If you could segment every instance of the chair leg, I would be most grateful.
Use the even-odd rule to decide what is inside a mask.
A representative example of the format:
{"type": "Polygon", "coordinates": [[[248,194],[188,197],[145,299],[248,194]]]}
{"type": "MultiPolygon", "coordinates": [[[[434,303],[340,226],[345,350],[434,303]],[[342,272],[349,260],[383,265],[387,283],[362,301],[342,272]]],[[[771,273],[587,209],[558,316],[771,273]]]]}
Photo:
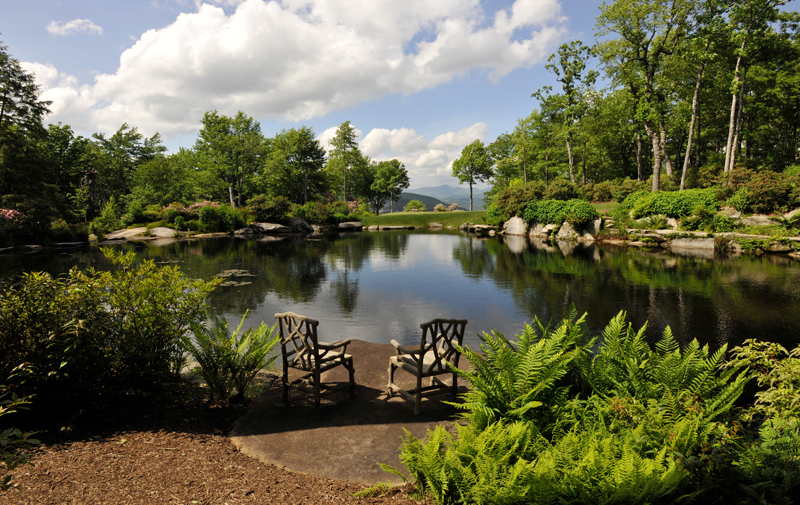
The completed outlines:
{"type": "Polygon", "coordinates": [[[457,376],[454,372],[452,380],[452,397],[454,401],[457,399],[457,392],[458,388],[457,383],[457,376]]]}
{"type": "Polygon", "coordinates": [[[390,361],[389,370],[389,381],[386,388],[386,391],[389,398],[393,397],[393,387],[392,389],[393,382],[393,378],[395,370],[395,366],[390,361]]]}
{"type": "Polygon", "coordinates": [[[417,378],[416,388],[415,409],[415,415],[418,415],[420,412],[421,403],[422,399],[422,378],[418,373],[417,378]]]}
{"type": "Polygon", "coordinates": [[[350,396],[354,396],[355,392],[356,386],[354,378],[354,365],[352,357],[349,361],[349,369],[350,391],[350,396]]]}
{"type": "Polygon", "coordinates": [[[289,396],[288,394],[289,390],[288,375],[288,371],[284,366],[283,375],[283,401],[285,405],[289,405],[289,396]]]}
{"type": "Polygon", "coordinates": [[[318,411],[320,404],[321,392],[320,375],[319,368],[315,368],[313,376],[314,380],[314,387],[315,407],[318,411]]]}

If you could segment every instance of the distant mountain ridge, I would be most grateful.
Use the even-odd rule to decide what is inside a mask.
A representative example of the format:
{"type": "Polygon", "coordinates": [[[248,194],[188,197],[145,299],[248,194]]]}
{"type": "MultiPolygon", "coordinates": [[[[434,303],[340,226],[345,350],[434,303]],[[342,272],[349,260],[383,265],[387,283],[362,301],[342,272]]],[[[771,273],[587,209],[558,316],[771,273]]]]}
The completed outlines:
{"type": "MultiPolygon", "coordinates": [[[[404,207],[412,200],[418,200],[425,204],[427,211],[433,211],[435,206],[438,204],[443,204],[444,202],[436,198],[425,195],[418,194],[406,191],[402,191],[400,198],[394,205],[395,212],[402,212],[404,207]]],[[[391,206],[391,202],[388,202],[381,210],[381,214],[390,212],[391,206]]]]}
{"type": "MultiPolygon", "coordinates": [[[[407,190],[412,193],[419,195],[423,195],[440,200],[447,205],[457,203],[463,210],[469,210],[469,186],[461,186],[455,187],[448,185],[441,185],[434,187],[426,187],[407,190]]],[[[484,210],[483,199],[485,191],[473,188],[473,210],[484,210]]],[[[404,192],[404,195],[408,192],[404,192]]]]}

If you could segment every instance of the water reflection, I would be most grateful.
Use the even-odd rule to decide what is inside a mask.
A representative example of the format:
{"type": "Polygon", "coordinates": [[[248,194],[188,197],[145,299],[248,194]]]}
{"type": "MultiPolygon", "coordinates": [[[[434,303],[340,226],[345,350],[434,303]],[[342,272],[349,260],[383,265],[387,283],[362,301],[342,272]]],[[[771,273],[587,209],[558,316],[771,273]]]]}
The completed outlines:
{"type": "MultiPolygon", "coordinates": [[[[477,345],[476,332],[496,329],[511,336],[534,317],[558,320],[573,303],[580,312],[588,312],[589,328],[598,332],[619,310],[625,310],[636,327],[649,320],[648,338],[657,339],[667,324],[683,344],[694,338],[714,346],[725,342],[738,343],[747,338],[769,339],[792,347],[799,341],[800,263],[775,257],[705,258],[689,251],[682,254],[564,243],[553,244],[516,237],[481,239],[456,233],[423,231],[346,234],[320,241],[289,237],[281,240],[245,240],[229,238],[186,242],[124,244],[113,247],[136,250],[139,258],[180,266],[190,277],[210,279],[225,271],[240,271],[229,285],[217,288],[209,300],[214,311],[234,320],[249,309],[248,325],[273,320],[273,313],[291,310],[319,320],[322,339],[354,338],[385,343],[394,338],[409,345],[419,338],[419,324],[435,317],[468,318],[468,345],[477,345]]],[[[0,259],[0,277],[37,269],[62,274],[72,266],[109,268],[97,248],[49,252],[35,256],[3,255],[0,259]]]]}

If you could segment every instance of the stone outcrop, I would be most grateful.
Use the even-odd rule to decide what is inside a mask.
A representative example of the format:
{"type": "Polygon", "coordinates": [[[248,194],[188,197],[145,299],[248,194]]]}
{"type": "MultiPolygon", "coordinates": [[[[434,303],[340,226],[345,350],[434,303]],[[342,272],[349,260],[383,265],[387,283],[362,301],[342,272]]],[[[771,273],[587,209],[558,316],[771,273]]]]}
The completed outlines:
{"type": "Polygon", "coordinates": [[[252,228],[258,233],[271,235],[274,234],[288,234],[292,233],[292,229],[287,226],[273,223],[268,223],[254,222],[249,226],[252,228]]]}
{"type": "Polygon", "coordinates": [[[515,216],[505,222],[503,227],[506,235],[519,236],[525,236],[528,231],[528,224],[520,217],[515,216]]]}
{"type": "Polygon", "coordinates": [[[132,237],[143,234],[147,231],[146,227],[137,227],[139,228],[126,229],[118,230],[105,235],[105,240],[123,240],[132,237]]]}
{"type": "Polygon", "coordinates": [[[151,237],[162,238],[172,238],[176,236],[176,232],[174,229],[163,227],[154,227],[149,230],[151,237]]]}
{"type": "Polygon", "coordinates": [[[576,241],[590,243],[594,242],[595,240],[591,233],[584,230],[576,229],[569,223],[565,221],[560,228],[555,238],[560,241],[566,240],[567,241],[576,241]]]}
{"type": "Polygon", "coordinates": [[[245,238],[252,238],[255,234],[255,233],[252,228],[247,227],[249,228],[243,228],[239,229],[234,232],[234,235],[237,236],[245,238]]]}
{"type": "Polygon", "coordinates": [[[339,231],[360,231],[363,227],[361,222],[353,221],[355,222],[345,222],[339,223],[338,228],[339,231]]]}
{"type": "Polygon", "coordinates": [[[314,232],[314,230],[310,224],[304,219],[299,217],[293,217],[289,219],[288,227],[291,228],[294,233],[310,234],[314,232]]]}
{"type": "Polygon", "coordinates": [[[715,242],[714,238],[676,238],[668,242],[670,249],[701,249],[714,251],[715,246],[715,242]]]}
{"type": "Polygon", "coordinates": [[[756,214],[756,215],[749,216],[742,219],[742,224],[749,226],[757,226],[772,225],[776,223],[766,215],[756,214]]]}
{"type": "Polygon", "coordinates": [[[442,223],[436,222],[428,224],[428,228],[436,230],[440,230],[444,227],[442,223]]]}
{"type": "Polygon", "coordinates": [[[793,219],[795,216],[800,215],[800,208],[797,208],[783,215],[783,218],[787,220],[793,219]]]}
{"type": "Polygon", "coordinates": [[[732,207],[726,207],[721,208],[717,214],[721,216],[736,220],[742,218],[742,213],[732,207]]]}
{"type": "Polygon", "coordinates": [[[549,237],[552,232],[558,228],[557,226],[552,224],[548,224],[544,225],[539,223],[534,223],[529,230],[529,236],[539,238],[545,238],[549,237]]]}

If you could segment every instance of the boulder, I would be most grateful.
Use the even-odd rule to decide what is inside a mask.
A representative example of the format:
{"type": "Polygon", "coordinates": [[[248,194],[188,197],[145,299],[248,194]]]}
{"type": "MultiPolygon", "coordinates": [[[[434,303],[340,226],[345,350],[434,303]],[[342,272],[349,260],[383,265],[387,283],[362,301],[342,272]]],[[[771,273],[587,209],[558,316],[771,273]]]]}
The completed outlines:
{"type": "Polygon", "coordinates": [[[172,238],[176,236],[176,232],[174,229],[163,227],[156,227],[149,230],[151,237],[162,238],[172,238]]]}
{"type": "Polygon", "coordinates": [[[126,229],[118,230],[105,235],[105,240],[117,240],[126,239],[129,237],[133,237],[142,234],[147,231],[146,227],[136,227],[138,228],[126,229]]]}
{"type": "Polygon", "coordinates": [[[722,207],[718,213],[718,215],[732,219],[739,219],[742,217],[742,213],[732,207],[726,207],[722,207]]]}
{"type": "Polygon", "coordinates": [[[427,226],[431,229],[440,230],[444,228],[443,224],[438,222],[433,222],[435,223],[431,223],[427,226]]]}
{"type": "Polygon", "coordinates": [[[382,225],[378,227],[380,231],[389,231],[406,230],[407,228],[406,226],[398,225],[390,226],[386,225],[382,225]]]}
{"type": "Polygon", "coordinates": [[[250,228],[242,228],[234,231],[234,235],[237,236],[246,238],[250,238],[254,236],[255,232],[250,228]]]}
{"type": "Polygon", "coordinates": [[[674,239],[669,242],[669,247],[672,249],[700,249],[713,251],[715,247],[715,242],[714,238],[677,238],[679,239],[674,239]]]}
{"type": "Polygon", "coordinates": [[[589,234],[593,235],[597,235],[601,231],[603,222],[602,218],[598,218],[598,219],[589,223],[584,227],[584,231],[589,234]]]}
{"type": "Polygon", "coordinates": [[[578,234],[571,224],[565,221],[562,225],[557,234],[556,237],[559,240],[570,240],[578,238],[578,234]]]}
{"type": "Polygon", "coordinates": [[[505,222],[503,228],[506,235],[519,236],[525,236],[528,231],[528,224],[521,218],[515,216],[505,222]]]}
{"type": "Polygon", "coordinates": [[[371,225],[368,227],[368,231],[377,231],[379,230],[379,226],[377,225],[371,225]]]}
{"type": "Polygon", "coordinates": [[[494,231],[497,229],[493,226],[489,225],[481,225],[477,224],[472,227],[471,231],[474,231],[474,233],[479,234],[489,234],[490,231],[494,231]]]}
{"type": "Polygon", "coordinates": [[[797,208],[783,215],[784,219],[788,220],[792,219],[799,214],[800,214],[800,208],[797,208]]]}
{"type": "Polygon", "coordinates": [[[678,229],[680,224],[678,220],[674,218],[667,218],[666,222],[669,227],[673,230],[677,230],[678,229]]]}
{"type": "Polygon", "coordinates": [[[557,229],[557,225],[551,224],[543,225],[539,223],[535,223],[529,230],[529,236],[534,237],[545,238],[549,237],[552,232],[557,229]]]}
{"type": "Polygon", "coordinates": [[[249,226],[252,228],[258,233],[263,234],[288,234],[292,232],[291,228],[287,226],[282,225],[273,223],[268,223],[254,222],[249,226]]]}
{"type": "Polygon", "coordinates": [[[463,223],[457,228],[459,232],[460,231],[467,231],[469,226],[468,223],[463,223]]]}
{"type": "Polygon", "coordinates": [[[360,231],[363,227],[361,222],[353,221],[355,222],[345,222],[339,223],[338,228],[341,231],[360,231]]]}
{"type": "Polygon", "coordinates": [[[765,252],[781,253],[785,253],[793,251],[793,248],[787,243],[779,241],[771,241],[764,247],[765,252]]]}
{"type": "Polygon", "coordinates": [[[749,216],[742,219],[742,224],[749,226],[759,226],[772,225],[776,223],[766,215],[756,214],[756,215],[749,216]]]}
{"type": "Polygon", "coordinates": [[[305,219],[298,217],[289,218],[289,222],[288,226],[291,228],[294,233],[310,234],[314,232],[313,228],[305,219]]]}

